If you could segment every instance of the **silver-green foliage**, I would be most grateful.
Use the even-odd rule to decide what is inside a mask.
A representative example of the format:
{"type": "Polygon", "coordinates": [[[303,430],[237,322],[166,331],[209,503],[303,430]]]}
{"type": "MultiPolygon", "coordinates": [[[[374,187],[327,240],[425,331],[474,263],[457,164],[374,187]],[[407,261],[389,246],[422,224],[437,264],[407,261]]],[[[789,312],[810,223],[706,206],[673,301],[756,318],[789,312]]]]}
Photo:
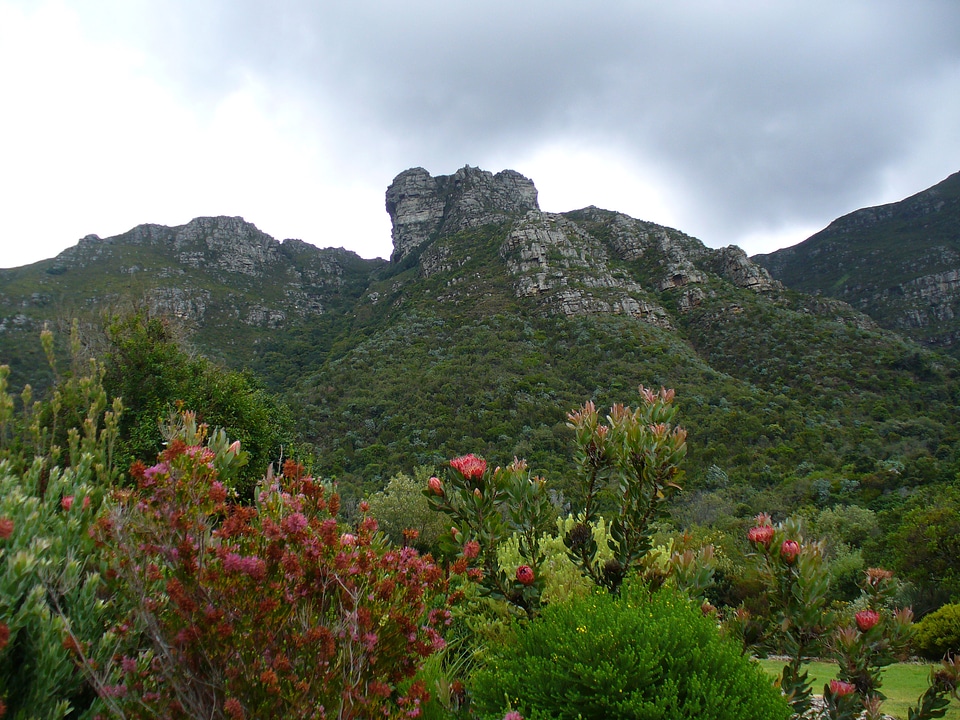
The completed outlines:
{"type": "Polygon", "coordinates": [[[94,541],[89,532],[102,500],[103,490],[93,485],[93,457],[85,454],[75,468],[46,470],[40,458],[23,474],[14,473],[9,462],[0,463],[0,516],[11,533],[0,541],[0,623],[6,626],[10,636],[0,652],[0,697],[7,706],[7,717],[26,720],[32,718],[91,718],[101,708],[77,664],[77,647],[91,660],[109,657],[111,637],[105,630],[108,607],[98,593],[102,584],[94,562],[94,541]]]}

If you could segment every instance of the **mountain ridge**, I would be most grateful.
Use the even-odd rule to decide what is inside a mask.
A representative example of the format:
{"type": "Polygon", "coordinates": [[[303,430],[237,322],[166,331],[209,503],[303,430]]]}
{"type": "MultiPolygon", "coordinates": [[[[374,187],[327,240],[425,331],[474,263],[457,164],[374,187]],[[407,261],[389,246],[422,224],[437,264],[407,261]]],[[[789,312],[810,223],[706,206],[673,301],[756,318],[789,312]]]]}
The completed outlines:
{"type": "Polygon", "coordinates": [[[806,293],[817,293],[845,301],[874,318],[882,326],[904,334],[932,347],[960,355],[960,175],[959,171],[929,188],[900,201],[854,211],[835,220],[824,229],[797,245],[751,258],[787,286],[806,293]]]}
{"type": "Polygon", "coordinates": [[[115,311],[133,296],[153,312],[176,316],[197,349],[233,367],[249,368],[298,409],[302,436],[317,449],[317,471],[340,479],[358,492],[378,488],[390,474],[472,451],[502,464],[519,455],[564,484],[568,450],[564,414],[589,398],[601,406],[631,401],[638,385],[676,387],[690,433],[691,482],[706,494],[719,471],[742,491],[741,504],[780,503],[763,488],[807,488],[817,479],[839,489],[855,481],[877,503],[903,487],[954,473],[960,465],[954,432],[960,365],[879,329],[870,317],[833,298],[791,291],[735,247],[712,249],[681,231],[593,207],[558,214],[540,211],[533,182],[510,170],[495,174],[467,166],[453,175],[434,178],[421,167],[402,172],[386,191],[385,206],[394,224],[394,260],[365,260],[348,251],[316,248],[297,241],[278,242],[239,218],[203,218],[175,228],[144,226],[105,240],[90,237],[51,261],[0,273],[0,358],[14,366],[16,380],[35,382],[37,335],[42,324],[82,314],[92,326],[98,313],[115,311]],[[894,476],[881,464],[894,458],[904,469],[894,476]]]}

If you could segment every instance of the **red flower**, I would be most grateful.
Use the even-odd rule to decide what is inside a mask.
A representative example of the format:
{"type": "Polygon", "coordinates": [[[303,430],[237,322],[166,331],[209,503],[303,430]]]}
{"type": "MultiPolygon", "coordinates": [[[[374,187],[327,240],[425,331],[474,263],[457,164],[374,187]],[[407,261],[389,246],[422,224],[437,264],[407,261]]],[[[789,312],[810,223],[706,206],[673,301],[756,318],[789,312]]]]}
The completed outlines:
{"type": "Polygon", "coordinates": [[[780,550],[780,555],[787,564],[793,564],[797,556],[800,552],[800,546],[798,542],[794,540],[785,540],[782,544],[780,550]]]}
{"type": "Polygon", "coordinates": [[[526,586],[530,585],[535,581],[534,573],[531,567],[527,565],[522,565],[517,568],[516,575],[517,581],[526,586]]]}
{"type": "Polygon", "coordinates": [[[830,693],[837,698],[847,696],[855,692],[856,690],[856,686],[850,683],[843,681],[834,679],[829,682],[830,693]]]}
{"type": "Polygon", "coordinates": [[[14,528],[14,520],[7,518],[0,518],[0,539],[8,539],[12,535],[14,528]]]}
{"type": "Polygon", "coordinates": [[[467,455],[455,458],[450,461],[450,466],[459,472],[463,477],[469,481],[477,481],[481,479],[486,470],[487,464],[485,460],[472,454],[467,455]]]}
{"type": "Polygon", "coordinates": [[[444,492],[443,485],[439,478],[435,476],[429,478],[428,483],[428,490],[435,495],[439,496],[443,496],[444,492]]]}
{"type": "Polygon", "coordinates": [[[773,527],[769,525],[762,525],[760,526],[755,526],[748,531],[748,539],[756,545],[763,545],[768,547],[775,533],[775,531],[773,527]]]}
{"type": "Polygon", "coordinates": [[[74,503],[74,496],[64,496],[61,500],[61,506],[64,511],[69,511],[74,503]]]}
{"type": "Polygon", "coordinates": [[[879,613],[873,610],[864,610],[855,614],[855,619],[857,626],[861,632],[867,632],[879,622],[880,618],[879,613]]]}
{"type": "Polygon", "coordinates": [[[475,540],[466,542],[463,548],[463,554],[466,559],[474,559],[479,555],[480,547],[479,543],[475,540]]]}

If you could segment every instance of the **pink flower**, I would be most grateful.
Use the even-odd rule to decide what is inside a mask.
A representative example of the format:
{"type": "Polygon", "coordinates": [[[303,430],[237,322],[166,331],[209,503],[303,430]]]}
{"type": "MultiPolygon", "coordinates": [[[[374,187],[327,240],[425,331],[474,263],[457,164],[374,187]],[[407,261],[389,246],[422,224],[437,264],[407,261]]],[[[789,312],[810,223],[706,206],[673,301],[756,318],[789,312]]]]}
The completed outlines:
{"type": "Polygon", "coordinates": [[[519,712],[515,711],[509,711],[504,716],[503,720],[524,720],[523,716],[519,712]]]}
{"type": "Polygon", "coordinates": [[[358,507],[360,511],[364,513],[368,512],[370,508],[369,503],[365,500],[364,500],[359,503],[358,507]]]}
{"type": "Polygon", "coordinates": [[[798,542],[794,540],[785,540],[782,544],[780,550],[781,558],[788,564],[793,564],[797,556],[800,552],[800,546],[798,542]]]}
{"type": "Polygon", "coordinates": [[[69,511],[74,503],[74,496],[64,496],[61,500],[61,506],[64,511],[69,511]]]}
{"type": "Polygon", "coordinates": [[[428,487],[431,493],[438,496],[443,496],[444,492],[443,485],[439,478],[435,476],[429,478],[428,483],[428,487]]]}
{"type": "Polygon", "coordinates": [[[295,535],[301,532],[307,527],[308,523],[307,519],[302,513],[296,512],[284,518],[281,522],[281,528],[287,535],[295,535]]]}
{"type": "Polygon", "coordinates": [[[768,547],[775,533],[775,531],[773,527],[769,525],[753,526],[748,532],[748,539],[756,545],[763,545],[768,547]]]}
{"type": "Polygon", "coordinates": [[[346,546],[354,546],[356,543],[356,535],[349,533],[343,533],[340,538],[341,545],[346,546]]]}
{"type": "Polygon", "coordinates": [[[534,573],[531,567],[527,565],[520,565],[516,571],[516,577],[517,581],[526,586],[530,585],[535,581],[534,573]]]}
{"type": "Polygon", "coordinates": [[[478,556],[480,549],[479,543],[475,540],[469,540],[463,547],[463,556],[467,559],[473,559],[478,556]]]}
{"type": "Polygon", "coordinates": [[[867,632],[879,622],[880,618],[879,613],[873,610],[864,610],[855,614],[855,619],[857,626],[861,632],[867,632]]]}
{"type": "Polygon", "coordinates": [[[455,458],[450,461],[450,466],[459,472],[463,477],[469,481],[477,481],[481,479],[486,470],[487,465],[486,461],[472,454],[467,455],[455,458]]]}
{"type": "Polygon", "coordinates": [[[829,686],[831,694],[836,697],[842,697],[850,695],[856,691],[855,685],[844,681],[834,679],[830,681],[829,686]]]}

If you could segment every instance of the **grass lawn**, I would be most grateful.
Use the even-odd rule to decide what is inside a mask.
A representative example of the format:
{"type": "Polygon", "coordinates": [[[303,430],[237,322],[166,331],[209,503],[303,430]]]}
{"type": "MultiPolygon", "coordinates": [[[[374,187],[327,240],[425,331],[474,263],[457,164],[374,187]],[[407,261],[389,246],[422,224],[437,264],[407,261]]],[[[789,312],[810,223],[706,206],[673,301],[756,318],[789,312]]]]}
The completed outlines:
{"type": "MultiPolygon", "coordinates": [[[[907,709],[914,704],[927,686],[931,665],[903,664],[896,664],[884,669],[882,691],[887,697],[882,710],[887,714],[903,719],[907,717],[907,709]]],[[[836,676],[837,667],[834,663],[811,662],[806,667],[813,682],[812,686],[815,694],[821,694],[824,685],[836,676]]],[[[776,677],[783,669],[784,661],[760,660],[763,670],[776,677]]],[[[960,720],[960,703],[953,699],[945,716],[945,720],[960,720]]]]}

